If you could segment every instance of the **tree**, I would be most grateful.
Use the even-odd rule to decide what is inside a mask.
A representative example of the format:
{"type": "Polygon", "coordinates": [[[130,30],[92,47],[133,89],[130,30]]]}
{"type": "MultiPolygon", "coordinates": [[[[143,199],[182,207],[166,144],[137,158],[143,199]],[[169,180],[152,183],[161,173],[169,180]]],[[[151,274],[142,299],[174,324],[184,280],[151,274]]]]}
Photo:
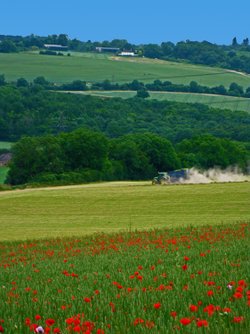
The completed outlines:
{"type": "Polygon", "coordinates": [[[35,78],[33,81],[34,84],[39,85],[45,87],[50,83],[42,76],[38,76],[40,77],[35,78]]]}
{"type": "Polygon", "coordinates": [[[27,80],[23,78],[18,78],[16,83],[17,87],[28,87],[29,85],[28,81],[27,80]]]}
{"type": "Polygon", "coordinates": [[[150,95],[146,89],[141,89],[137,91],[136,97],[145,99],[146,98],[150,97],[150,95]]]}
{"type": "Polygon", "coordinates": [[[4,86],[6,83],[4,74],[1,74],[0,77],[0,86],[4,86]]]}
{"type": "Polygon", "coordinates": [[[246,47],[249,46],[249,38],[245,38],[244,40],[243,38],[243,42],[242,45],[246,47]]]}
{"type": "Polygon", "coordinates": [[[0,44],[0,52],[4,53],[8,53],[17,52],[17,48],[15,44],[10,40],[3,40],[0,44]]]}
{"type": "Polygon", "coordinates": [[[232,41],[232,45],[233,47],[237,47],[238,45],[237,39],[235,36],[232,41]]]}

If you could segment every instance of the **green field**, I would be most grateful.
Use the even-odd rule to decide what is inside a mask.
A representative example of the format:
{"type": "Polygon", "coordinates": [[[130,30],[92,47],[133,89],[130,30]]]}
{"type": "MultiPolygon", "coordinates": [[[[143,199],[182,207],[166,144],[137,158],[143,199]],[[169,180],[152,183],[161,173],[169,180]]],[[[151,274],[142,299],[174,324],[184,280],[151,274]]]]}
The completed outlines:
{"type": "Polygon", "coordinates": [[[13,143],[11,142],[6,142],[0,141],[0,149],[8,149],[8,151],[11,147],[13,143]]]}
{"type": "MultiPolygon", "coordinates": [[[[213,95],[192,93],[158,92],[150,92],[150,99],[165,100],[187,103],[202,103],[210,106],[211,107],[223,109],[229,109],[235,111],[245,111],[250,112],[250,98],[243,98],[228,96],[213,95]]],[[[126,99],[134,97],[137,93],[133,91],[88,91],[86,92],[71,92],[71,93],[91,95],[103,97],[118,97],[126,99]]]]}
{"type": "Polygon", "coordinates": [[[3,184],[6,178],[9,168],[7,167],[0,167],[0,184],[3,184]]]}
{"type": "Polygon", "coordinates": [[[194,80],[203,85],[212,86],[216,86],[222,84],[227,87],[234,81],[246,88],[250,86],[250,76],[229,71],[223,69],[182,63],[168,62],[155,59],[108,57],[108,55],[88,53],[73,53],[71,57],[49,56],[42,55],[31,53],[4,54],[0,53],[0,73],[5,74],[7,81],[11,81],[21,77],[31,80],[38,76],[43,76],[50,81],[59,83],[68,82],[78,79],[85,80],[89,82],[100,81],[108,79],[114,82],[129,82],[136,79],[146,82],[151,82],[156,79],[167,80],[177,83],[187,84],[191,81],[194,80]]]}
{"type": "Polygon", "coordinates": [[[5,192],[0,192],[0,240],[10,240],[32,238],[40,238],[62,236],[82,235],[97,232],[112,232],[122,230],[127,231],[144,228],[172,227],[176,226],[229,223],[250,220],[250,183],[239,183],[196,185],[152,186],[151,182],[133,183],[116,182],[50,189],[33,189],[5,192]]]}

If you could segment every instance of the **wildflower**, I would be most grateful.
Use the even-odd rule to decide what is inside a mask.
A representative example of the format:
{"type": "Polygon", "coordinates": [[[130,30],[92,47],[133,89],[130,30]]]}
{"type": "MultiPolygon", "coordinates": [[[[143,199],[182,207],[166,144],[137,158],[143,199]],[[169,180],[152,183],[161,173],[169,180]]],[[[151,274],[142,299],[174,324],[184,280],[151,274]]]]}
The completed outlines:
{"type": "Polygon", "coordinates": [[[4,329],[0,324],[0,333],[4,333],[4,329]]]}
{"type": "Polygon", "coordinates": [[[172,316],[174,319],[177,315],[177,312],[173,311],[170,313],[171,318],[172,316]]]}
{"type": "Polygon", "coordinates": [[[155,309],[159,309],[161,307],[161,303],[157,302],[159,303],[155,303],[154,306],[155,309]]]}
{"type": "Polygon", "coordinates": [[[233,322],[235,323],[239,323],[243,321],[244,319],[244,317],[242,316],[238,316],[240,317],[234,317],[233,322]]]}
{"type": "Polygon", "coordinates": [[[91,301],[91,299],[87,297],[85,297],[84,300],[86,303],[90,303],[91,301]]]}
{"type": "Polygon", "coordinates": [[[203,320],[199,319],[199,321],[198,319],[196,323],[197,327],[207,327],[208,325],[208,321],[207,320],[203,320]]]}
{"type": "Polygon", "coordinates": [[[241,292],[237,292],[235,293],[234,293],[233,297],[237,299],[241,299],[243,296],[241,292]]]}
{"type": "Polygon", "coordinates": [[[190,305],[189,310],[192,312],[197,312],[198,310],[198,306],[194,305],[190,305]]]}
{"type": "Polygon", "coordinates": [[[55,322],[55,320],[53,319],[47,319],[45,322],[47,326],[52,326],[55,322]]]}
{"type": "Polygon", "coordinates": [[[138,325],[139,324],[144,323],[144,320],[140,318],[136,318],[134,321],[134,326],[138,325]]]}
{"type": "Polygon", "coordinates": [[[44,333],[44,330],[42,326],[38,326],[35,330],[36,333],[44,333]]]}
{"type": "Polygon", "coordinates": [[[188,267],[186,264],[182,266],[183,271],[185,271],[189,268],[188,267]]]}
{"type": "Polygon", "coordinates": [[[185,326],[190,324],[192,320],[189,318],[182,318],[181,320],[180,318],[180,323],[185,326]]]}

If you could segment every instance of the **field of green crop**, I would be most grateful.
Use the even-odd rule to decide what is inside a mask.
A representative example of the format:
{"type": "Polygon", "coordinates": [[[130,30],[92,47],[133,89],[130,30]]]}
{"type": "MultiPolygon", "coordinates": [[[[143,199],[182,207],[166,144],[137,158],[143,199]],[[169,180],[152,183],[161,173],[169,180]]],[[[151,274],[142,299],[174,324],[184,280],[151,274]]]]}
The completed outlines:
{"type": "Polygon", "coordinates": [[[16,240],[22,238],[38,238],[64,236],[81,235],[97,232],[111,232],[123,230],[127,231],[144,228],[177,227],[187,225],[194,225],[228,223],[239,221],[250,220],[250,182],[239,183],[192,185],[152,186],[151,182],[133,183],[115,182],[50,189],[29,189],[21,191],[0,192],[0,240],[16,240]]]}
{"type": "Polygon", "coordinates": [[[0,184],[3,184],[6,178],[9,168],[7,167],[0,167],[0,184]]]}
{"type": "Polygon", "coordinates": [[[10,149],[13,143],[9,142],[6,142],[0,141],[0,149],[10,149]]]}
{"type": "Polygon", "coordinates": [[[186,84],[193,80],[203,85],[212,86],[222,84],[228,87],[230,83],[236,82],[244,87],[250,87],[250,76],[240,74],[217,68],[181,63],[167,62],[159,60],[140,58],[131,58],[109,57],[103,54],[77,53],[73,53],[71,57],[49,56],[32,53],[6,54],[2,53],[0,56],[0,73],[5,74],[7,80],[10,81],[22,77],[31,80],[38,76],[42,75],[51,81],[59,83],[72,81],[78,79],[89,81],[100,81],[108,79],[114,82],[128,82],[137,79],[146,82],[151,82],[156,79],[169,80],[175,83],[181,83],[186,84]]]}
{"type": "MultiPolygon", "coordinates": [[[[187,103],[202,103],[210,106],[211,107],[223,109],[229,109],[235,111],[245,111],[250,112],[250,98],[243,98],[227,96],[212,95],[204,94],[186,93],[164,92],[150,92],[150,99],[165,100],[187,103]]],[[[71,93],[91,95],[103,97],[118,97],[126,99],[134,97],[137,93],[133,91],[89,91],[85,92],[73,92],[71,93]]]]}

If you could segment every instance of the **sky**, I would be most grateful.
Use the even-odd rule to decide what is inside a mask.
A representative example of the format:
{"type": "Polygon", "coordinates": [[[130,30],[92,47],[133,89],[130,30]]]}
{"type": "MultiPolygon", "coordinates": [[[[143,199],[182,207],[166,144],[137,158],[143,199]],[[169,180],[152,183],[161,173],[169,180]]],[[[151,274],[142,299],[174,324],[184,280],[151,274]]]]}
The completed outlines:
{"type": "Polygon", "coordinates": [[[11,35],[20,35],[24,36],[32,34],[43,36],[64,33],[68,35],[71,39],[75,38],[85,41],[100,41],[116,39],[126,39],[133,44],[148,43],[160,43],[164,41],[171,41],[175,43],[179,41],[191,40],[201,41],[206,40],[213,43],[222,44],[230,44],[233,37],[237,37],[238,43],[250,35],[250,0],[153,0],[35,0],[0,0],[0,10],[1,14],[0,25],[0,34],[11,35]]]}

